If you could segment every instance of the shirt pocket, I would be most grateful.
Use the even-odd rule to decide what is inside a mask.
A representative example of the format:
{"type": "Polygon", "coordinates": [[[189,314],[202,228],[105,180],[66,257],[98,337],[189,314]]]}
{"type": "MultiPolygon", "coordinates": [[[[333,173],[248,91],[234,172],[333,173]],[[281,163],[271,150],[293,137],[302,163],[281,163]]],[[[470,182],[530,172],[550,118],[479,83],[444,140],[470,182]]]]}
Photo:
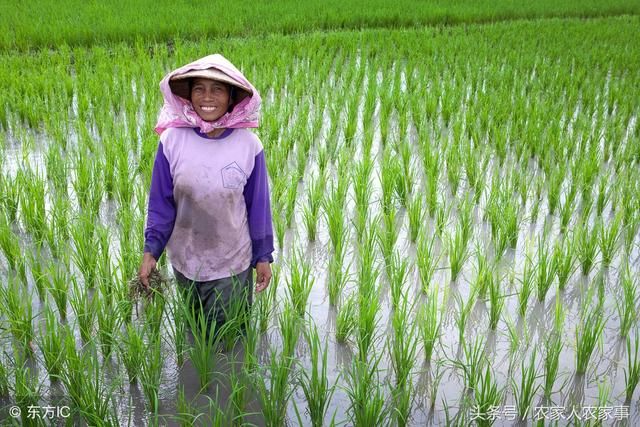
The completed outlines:
{"type": "Polygon", "coordinates": [[[239,165],[235,161],[221,168],[221,172],[223,187],[227,189],[232,189],[234,190],[243,189],[247,181],[248,177],[239,165]]]}

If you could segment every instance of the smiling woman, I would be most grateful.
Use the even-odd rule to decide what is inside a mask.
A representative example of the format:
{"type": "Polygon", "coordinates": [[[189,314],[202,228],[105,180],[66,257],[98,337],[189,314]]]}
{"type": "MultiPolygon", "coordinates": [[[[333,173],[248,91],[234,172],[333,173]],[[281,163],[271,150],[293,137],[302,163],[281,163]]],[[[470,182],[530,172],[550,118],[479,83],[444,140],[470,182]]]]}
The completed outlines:
{"type": "Polygon", "coordinates": [[[217,331],[225,321],[231,305],[241,303],[248,308],[252,301],[253,267],[257,273],[255,292],[260,292],[268,286],[271,276],[270,265],[274,248],[267,171],[261,141],[246,128],[257,127],[261,100],[257,91],[235,67],[221,55],[211,55],[169,73],[160,84],[165,101],[156,129],[161,139],[155,160],[150,191],[144,255],[139,274],[141,281],[145,284],[158,259],[166,247],[178,284],[195,308],[202,306],[208,324],[215,322],[217,331]]]}

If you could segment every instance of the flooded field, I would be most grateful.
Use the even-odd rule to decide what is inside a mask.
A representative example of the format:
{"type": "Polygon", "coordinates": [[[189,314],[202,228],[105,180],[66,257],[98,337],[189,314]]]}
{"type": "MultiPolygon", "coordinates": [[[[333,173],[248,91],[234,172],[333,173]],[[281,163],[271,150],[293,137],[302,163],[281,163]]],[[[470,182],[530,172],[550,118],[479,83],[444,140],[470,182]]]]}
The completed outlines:
{"type": "MultiPolygon", "coordinates": [[[[211,43],[142,44],[54,50],[0,56],[4,110],[0,110],[0,317],[0,419],[8,424],[167,425],[539,425],[637,425],[640,421],[638,309],[640,305],[640,158],[638,17],[583,20],[556,19],[430,29],[366,31],[267,37],[270,52],[262,50],[263,39],[236,39],[219,43],[218,49],[241,68],[263,95],[263,113],[258,133],[265,147],[277,244],[271,287],[255,297],[249,329],[238,342],[235,323],[214,342],[200,333],[172,284],[150,302],[131,300],[128,281],[136,275],[142,254],[148,187],[158,137],[152,130],[160,104],[159,80],[168,69],[211,52],[211,43]]],[[[161,258],[162,271],[171,279],[171,266],[161,258]]]]}

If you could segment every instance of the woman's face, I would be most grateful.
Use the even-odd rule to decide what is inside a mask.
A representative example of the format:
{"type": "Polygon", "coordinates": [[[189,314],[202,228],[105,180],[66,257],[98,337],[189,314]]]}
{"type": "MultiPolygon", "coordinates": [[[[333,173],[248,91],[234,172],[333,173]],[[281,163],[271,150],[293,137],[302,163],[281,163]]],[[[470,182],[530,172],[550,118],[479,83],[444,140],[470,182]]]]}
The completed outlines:
{"type": "Polygon", "coordinates": [[[227,112],[231,102],[230,93],[230,89],[227,84],[214,80],[199,78],[195,78],[192,83],[191,90],[191,101],[195,111],[203,120],[211,122],[217,120],[227,112]]]}

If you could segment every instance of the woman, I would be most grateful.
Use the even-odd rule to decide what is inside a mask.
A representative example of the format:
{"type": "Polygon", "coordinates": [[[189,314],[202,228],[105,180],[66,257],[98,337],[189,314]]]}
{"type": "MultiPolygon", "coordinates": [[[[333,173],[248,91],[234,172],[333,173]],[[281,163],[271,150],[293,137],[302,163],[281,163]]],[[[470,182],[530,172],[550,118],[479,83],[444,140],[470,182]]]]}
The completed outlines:
{"type": "Polygon", "coordinates": [[[156,262],[166,247],[178,284],[198,296],[209,322],[215,321],[218,327],[225,321],[225,313],[231,304],[243,297],[250,306],[252,298],[252,267],[257,271],[255,292],[260,292],[268,286],[272,275],[270,265],[274,248],[267,171],[261,141],[248,128],[257,127],[261,102],[259,93],[234,65],[219,54],[205,57],[172,71],[159,83],[165,101],[155,129],[161,136],[153,169],[149,199],[144,253],[139,272],[140,281],[147,287],[150,272],[155,268],[156,262]]]}

